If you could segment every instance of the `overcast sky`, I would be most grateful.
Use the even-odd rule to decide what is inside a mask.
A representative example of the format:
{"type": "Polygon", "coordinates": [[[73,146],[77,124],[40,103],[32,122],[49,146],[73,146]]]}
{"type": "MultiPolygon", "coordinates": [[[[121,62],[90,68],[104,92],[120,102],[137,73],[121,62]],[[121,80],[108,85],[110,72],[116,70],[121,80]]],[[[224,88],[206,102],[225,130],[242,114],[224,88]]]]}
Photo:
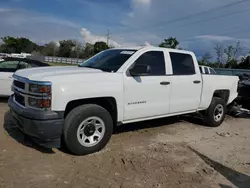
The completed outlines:
{"type": "Polygon", "coordinates": [[[244,53],[250,52],[250,0],[0,0],[0,36],[8,36],[26,37],[38,43],[45,43],[52,40],[56,41],[64,39],[76,39],[82,42],[88,42],[93,43],[99,40],[107,41],[105,35],[110,28],[111,34],[111,44],[116,46],[123,45],[142,45],[148,43],[155,45],[159,44],[164,38],[172,37],[176,37],[180,42],[181,47],[194,51],[199,56],[207,52],[212,52],[212,48],[213,44],[219,42],[225,44],[234,44],[239,40],[245,48],[244,53]]]}

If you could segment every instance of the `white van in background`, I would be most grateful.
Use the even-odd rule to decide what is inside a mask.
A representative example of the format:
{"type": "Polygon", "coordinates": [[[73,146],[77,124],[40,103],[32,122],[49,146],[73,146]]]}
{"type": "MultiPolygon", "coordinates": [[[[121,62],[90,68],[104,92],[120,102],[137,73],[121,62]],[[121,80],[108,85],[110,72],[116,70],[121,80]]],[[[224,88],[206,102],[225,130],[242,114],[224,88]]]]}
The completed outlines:
{"type": "Polygon", "coordinates": [[[27,53],[19,53],[21,54],[17,53],[11,53],[11,55],[9,56],[16,58],[26,58],[27,56],[31,56],[31,54],[27,53]]]}

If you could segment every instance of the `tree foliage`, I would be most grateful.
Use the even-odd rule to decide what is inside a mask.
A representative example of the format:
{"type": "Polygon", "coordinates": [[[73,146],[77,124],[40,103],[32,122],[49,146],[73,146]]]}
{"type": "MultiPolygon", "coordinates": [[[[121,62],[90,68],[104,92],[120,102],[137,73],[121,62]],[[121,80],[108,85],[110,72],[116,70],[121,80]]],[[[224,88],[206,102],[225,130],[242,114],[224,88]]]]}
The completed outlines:
{"type": "Polygon", "coordinates": [[[238,63],[237,58],[240,54],[242,52],[242,48],[240,42],[238,42],[234,45],[229,45],[226,47],[223,46],[223,44],[218,43],[214,45],[214,49],[216,56],[217,62],[219,66],[217,67],[224,68],[222,67],[229,68],[238,68],[238,63]]]}
{"type": "Polygon", "coordinates": [[[230,60],[226,63],[225,68],[237,69],[238,67],[238,63],[236,59],[232,59],[230,60]]]}
{"type": "Polygon", "coordinates": [[[83,44],[76,40],[62,40],[57,43],[53,41],[43,45],[38,45],[30,40],[26,38],[19,38],[8,36],[6,37],[2,37],[2,45],[0,42],[0,52],[5,53],[32,53],[33,55],[40,56],[44,55],[45,56],[55,56],[64,57],[81,58],[85,59],[90,57],[102,51],[111,48],[104,42],[96,42],[95,44],[91,44],[89,43],[83,44]]]}
{"type": "Polygon", "coordinates": [[[226,57],[226,64],[229,64],[229,66],[231,61],[231,63],[235,61],[237,62],[236,59],[241,52],[242,50],[240,42],[237,42],[235,46],[231,45],[229,45],[224,49],[224,53],[226,57]]]}
{"type": "Polygon", "coordinates": [[[245,58],[242,58],[241,62],[239,63],[238,68],[243,69],[250,69],[250,55],[245,58]]]}
{"type": "Polygon", "coordinates": [[[96,42],[94,45],[94,52],[95,54],[107,49],[109,49],[108,45],[104,42],[96,42]]]}
{"type": "Polygon", "coordinates": [[[74,57],[79,58],[80,57],[82,52],[83,52],[84,48],[83,50],[83,45],[79,42],[75,40],[73,41],[74,43],[74,48],[73,46],[72,51],[70,57],[74,57]]]}
{"type": "Polygon", "coordinates": [[[61,40],[63,41],[59,41],[60,46],[59,47],[58,56],[63,57],[70,57],[72,50],[75,45],[73,41],[71,40],[61,40]]]}
{"type": "MultiPolygon", "coordinates": [[[[55,56],[66,57],[79,58],[86,59],[102,51],[107,49],[112,48],[105,43],[100,41],[93,44],[87,43],[83,44],[76,40],[62,40],[58,43],[54,42],[50,42],[43,45],[39,45],[33,42],[27,38],[6,36],[7,37],[2,37],[2,45],[0,42],[0,52],[7,53],[20,53],[22,52],[27,53],[31,53],[37,56],[55,56]]],[[[250,56],[242,58],[239,62],[237,59],[242,53],[242,47],[239,41],[235,44],[231,44],[226,46],[220,43],[215,44],[211,52],[214,51],[215,57],[212,56],[211,53],[206,52],[198,61],[200,65],[205,65],[210,67],[219,68],[227,68],[246,69],[250,69],[250,56]],[[215,58],[217,60],[212,60],[215,58]]],[[[169,37],[162,42],[159,46],[165,48],[182,49],[179,46],[179,41],[173,37],[169,37]]]]}
{"type": "Polygon", "coordinates": [[[17,38],[8,36],[6,37],[2,37],[3,44],[1,46],[1,51],[4,53],[21,53],[23,52],[30,53],[35,50],[36,50],[37,46],[37,44],[33,43],[33,42],[26,38],[17,38]]]}
{"type": "Polygon", "coordinates": [[[200,65],[207,65],[210,61],[212,57],[210,53],[206,52],[201,58],[198,62],[200,65]]]}
{"type": "Polygon", "coordinates": [[[214,49],[216,56],[217,63],[222,64],[223,64],[223,60],[224,48],[223,44],[220,44],[218,43],[214,45],[214,49]]]}
{"type": "Polygon", "coordinates": [[[94,55],[94,45],[90,44],[91,43],[86,43],[84,47],[83,59],[84,58],[88,58],[94,55]]]}
{"type": "Polygon", "coordinates": [[[41,49],[42,54],[45,54],[49,56],[56,56],[58,54],[59,48],[59,46],[55,43],[57,42],[52,42],[54,41],[50,42],[49,43],[44,45],[42,51],[41,49]]]}
{"type": "Polygon", "coordinates": [[[164,40],[160,45],[159,43],[159,47],[169,48],[176,49],[178,48],[179,43],[177,39],[172,37],[167,38],[169,39],[164,39],[164,40]]]}

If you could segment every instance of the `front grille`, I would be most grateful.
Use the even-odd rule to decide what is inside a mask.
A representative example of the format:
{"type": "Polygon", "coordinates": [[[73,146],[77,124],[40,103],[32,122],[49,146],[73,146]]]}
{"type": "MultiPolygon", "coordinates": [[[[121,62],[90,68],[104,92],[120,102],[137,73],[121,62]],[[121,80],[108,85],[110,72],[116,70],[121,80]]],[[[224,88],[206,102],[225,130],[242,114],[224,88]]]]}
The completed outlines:
{"type": "Polygon", "coordinates": [[[15,99],[15,101],[23,106],[25,106],[25,98],[23,96],[16,93],[14,93],[15,99]]]}
{"type": "Polygon", "coordinates": [[[19,88],[24,90],[25,88],[25,83],[15,80],[14,80],[13,84],[15,84],[13,85],[19,88]]]}

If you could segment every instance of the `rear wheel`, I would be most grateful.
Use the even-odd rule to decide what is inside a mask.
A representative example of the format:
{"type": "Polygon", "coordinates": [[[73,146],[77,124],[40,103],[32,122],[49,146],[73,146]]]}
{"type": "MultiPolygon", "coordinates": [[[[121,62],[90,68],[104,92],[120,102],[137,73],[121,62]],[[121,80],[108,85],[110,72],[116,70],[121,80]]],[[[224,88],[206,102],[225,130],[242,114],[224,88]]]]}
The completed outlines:
{"type": "Polygon", "coordinates": [[[226,110],[226,103],[224,99],[218,97],[214,97],[209,107],[205,112],[203,116],[203,120],[205,125],[213,127],[217,127],[221,125],[223,122],[225,118],[226,110]]]}
{"type": "Polygon", "coordinates": [[[67,116],[65,121],[64,138],[65,143],[68,149],[73,153],[77,155],[83,155],[93,153],[98,151],[104,148],[110,139],[113,131],[113,122],[111,116],[108,111],[100,106],[93,104],[88,104],[77,107],[70,112],[67,116]]]}

